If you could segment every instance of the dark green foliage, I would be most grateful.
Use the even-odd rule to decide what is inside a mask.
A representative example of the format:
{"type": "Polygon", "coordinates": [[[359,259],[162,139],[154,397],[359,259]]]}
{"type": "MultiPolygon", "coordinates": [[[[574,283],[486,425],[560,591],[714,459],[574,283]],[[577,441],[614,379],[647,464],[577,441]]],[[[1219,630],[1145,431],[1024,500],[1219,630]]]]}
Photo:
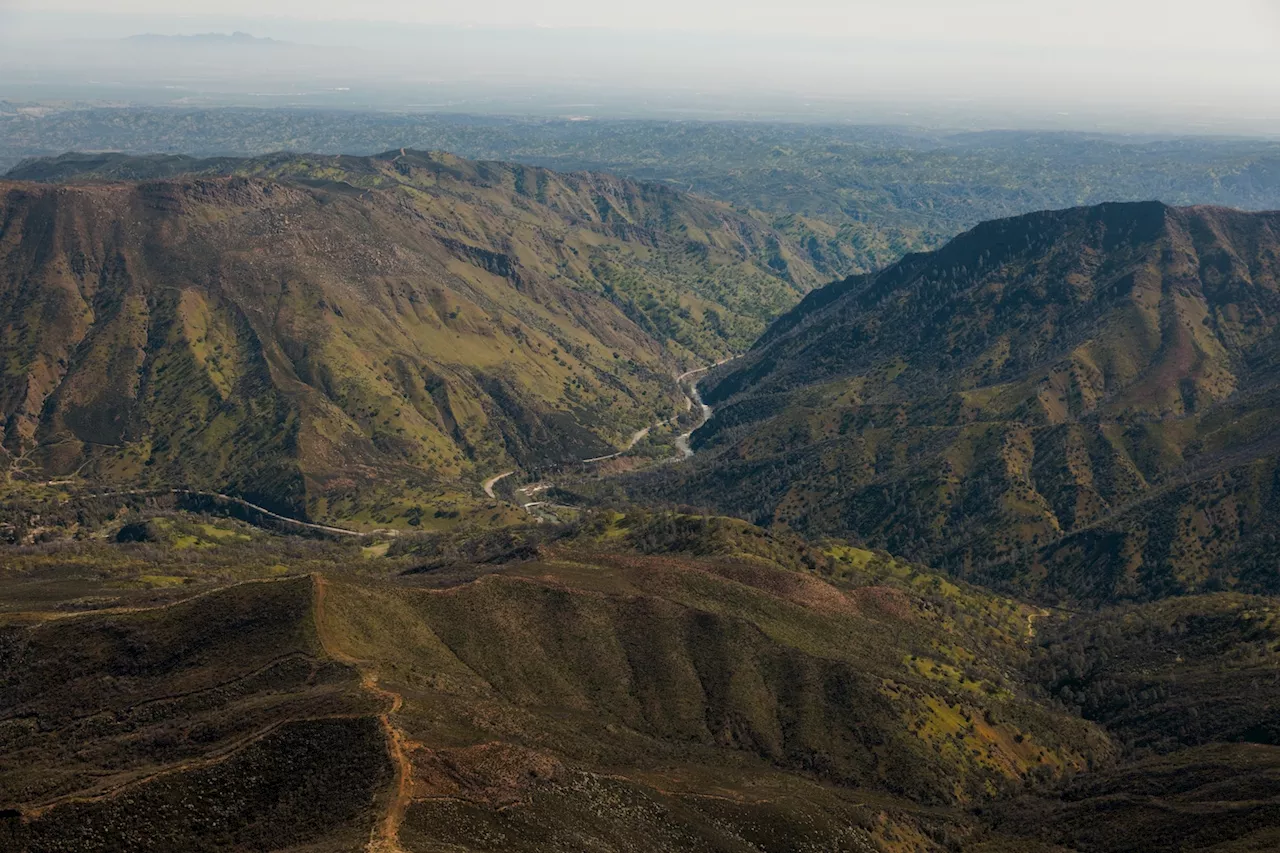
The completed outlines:
{"type": "Polygon", "coordinates": [[[936,252],[910,256],[880,273],[853,277],[815,292],[774,324],[752,351],[703,380],[703,395],[717,406],[715,417],[693,437],[700,454],[691,465],[636,477],[631,494],[716,508],[766,526],[781,523],[808,535],[846,535],[961,576],[1053,602],[1139,600],[1219,588],[1269,593],[1278,589],[1272,540],[1280,523],[1276,450],[1280,445],[1280,365],[1273,333],[1280,312],[1280,217],[1203,208],[1177,209],[1144,202],[1042,213],[982,224],[936,252]]]}
{"type": "Polygon", "coordinates": [[[162,538],[157,526],[151,522],[131,522],[122,526],[115,536],[116,543],[129,543],[158,542],[162,538]]]}

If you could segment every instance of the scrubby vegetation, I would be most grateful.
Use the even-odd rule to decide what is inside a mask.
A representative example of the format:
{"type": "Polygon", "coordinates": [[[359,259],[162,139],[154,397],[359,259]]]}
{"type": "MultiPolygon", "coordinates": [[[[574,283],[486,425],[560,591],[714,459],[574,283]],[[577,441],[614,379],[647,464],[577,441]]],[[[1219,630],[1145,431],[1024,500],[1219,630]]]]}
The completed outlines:
{"type": "MultiPolygon", "coordinates": [[[[403,849],[531,850],[570,847],[663,851],[707,850],[996,851],[1080,838],[1081,815],[1131,772],[1158,786],[1161,761],[1194,767],[1211,785],[1207,751],[1242,739],[1272,750],[1271,683],[1259,682],[1276,653],[1270,600],[1220,594],[1081,616],[1046,610],[947,578],[922,565],[834,540],[815,543],[733,519],[668,511],[587,511],[568,525],[535,524],[334,541],[286,536],[232,519],[143,500],[89,524],[49,529],[45,542],[4,551],[0,621],[0,724],[10,761],[0,762],[4,836],[16,850],[153,848],[342,849],[393,841],[403,849]],[[342,756],[341,785],[332,783],[334,755],[342,756]]],[[[1259,786],[1275,760],[1256,752],[1238,758],[1259,786]]],[[[1080,850],[1157,849],[1093,844],[1080,850]]]]}
{"type": "Polygon", "coordinates": [[[848,536],[971,579],[1054,603],[1140,600],[1219,589],[1276,593],[1277,450],[1280,433],[1274,327],[1280,312],[1277,216],[1212,209],[1174,209],[1151,203],[1051,212],[984,224],[935,253],[912,256],[878,274],[854,277],[816,292],[775,324],[750,353],[703,380],[703,395],[718,405],[715,418],[694,436],[700,454],[692,465],[635,478],[631,497],[712,507],[765,525],[784,524],[806,535],[848,536]]]}
{"type": "Polygon", "coordinates": [[[185,161],[168,171],[164,158],[133,160],[133,182],[98,182],[103,161],[127,169],[117,158],[65,158],[32,175],[69,180],[61,187],[13,181],[0,186],[4,237],[0,286],[0,474],[6,482],[76,481],[100,491],[179,487],[231,494],[291,517],[342,521],[360,528],[442,529],[467,519],[499,526],[515,513],[480,496],[479,483],[502,470],[531,469],[605,455],[639,429],[670,418],[687,403],[673,376],[748,346],[768,321],[822,281],[801,250],[749,216],[663,186],[409,151],[368,158],[281,155],[253,160],[185,161]]]}
{"type": "MultiPolygon", "coordinates": [[[[248,850],[289,853],[585,850],[730,853],[1244,853],[1280,845],[1280,573],[1276,572],[1278,218],[1141,203],[1047,213],[985,224],[940,250],[815,291],[701,387],[718,408],[689,462],[676,440],[698,418],[676,375],[747,347],[767,321],[821,281],[935,239],[976,210],[1030,203],[1019,168],[1073,168],[1054,196],[1091,193],[1101,139],[919,136],[898,131],[772,129],[757,136],[732,126],[541,122],[529,157],[567,163],[626,131],[619,158],[739,203],[713,202],[654,184],[402,149],[371,157],[272,155],[247,160],[84,154],[25,164],[3,194],[0,380],[0,847],[17,851],[248,850]],[[708,138],[733,149],[739,170],[712,169],[688,153],[708,138]],[[883,169],[930,178],[909,191],[862,184],[883,169]],[[811,190],[780,192],[801,174],[811,190]],[[886,211],[872,227],[860,207],[886,211]]],[[[1135,192],[1155,180],[1168,193],[1207,193],[1258,201],[1273,191],[1265,145],[1131,145],[1135,192]]],[[[448,119],[353,117],[350,126],[462,133],[448,119]]],[[[256,113],[193,114],[248,126],[270,138],[273,124],[256,113]]],[[[495,120],[468,142],[501,147],[505,122],[495,120]]],[[[100,120],[89,110],[52,114],[53,127],[100,120]]],[[[156,116],[126,111],[125,136],[156,116]]]]}
{"type": "MultiPolygon", "coordinates": [[[[234,153],[251,157],[284,150],[367,155],[401,147],[450,151],[465,157],[522,162],[565,171],[594,170],[659,181],[756,211],[790,243],[802,247],[818,269],[830,279],[881,268],[909,252],[933,249],[978,222],[1027,212],[1112,201],[1158,199],[1170,204],[1216,204],[1258,210],[1280,209],[1280,146],[1273,142],[1201,139],[1146,141],[1093,134],[1008,132],[952,133],[897,127],[747,122],[576,121],[454,115],[234,109],[44,108],[39,115],[0,108],[0,170],[25,158],[85,149],[206,156],[234,153]]],[[[171,172],[185,168],[190,158],[172,157],[161,165],[171,172]]],[[[779,268],[789,261],[781,251],[766,259],[779,268]]],[[[125,165],[112,173],[121,179],[137,176],[125,165]]]]}

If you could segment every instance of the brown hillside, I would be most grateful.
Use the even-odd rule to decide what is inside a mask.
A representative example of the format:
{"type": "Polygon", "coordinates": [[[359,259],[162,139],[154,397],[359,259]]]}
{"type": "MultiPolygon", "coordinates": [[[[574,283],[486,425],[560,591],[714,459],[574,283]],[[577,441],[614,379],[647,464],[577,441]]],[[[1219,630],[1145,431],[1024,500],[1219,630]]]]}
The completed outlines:
{"type": "Polygon", "coordinates": [[[698,472],[660,485],[665,493],[814,533],[854,534],[877,546],[1052,597],[1143,596],[1240,583],[1262,591],[1276,588],[1275,569],[1256,563],[1277,525],[1276,455],[1280,450],[1280,214],[1249,214],[1209,208],[1175,209],[1151,202],[1051,212],[984,224],[934,254],[912,256],[876,275],[856,277],[814,293],[770,330],[752,352],[704,383],[708,398],[721,404],[713,421],[697,438],[708,457],[698,472]]]}
{"type": "Polygon", "coordinates": [[[596,175],[561,176],[547,171],[409,153],[377,158],[277,158],[219,163],[218,174],[126,183],[84,181],[70,186],[15,183],[0,186],[0,414],[8,474],[27,479],[76,475],[101,482],[205,487],[231,491],[287,513],[386,522],[396,518],[467,514],[488,474],[608,453],[636,429],[671,415],[684,400],[672,378],[679,368],[723,356],[814,283],[802,259],[786,253],[765,228],[720,206],[663,189],[596,175]],[[741,288],[726,289],[726,279],[740,276],[741,288]]]}

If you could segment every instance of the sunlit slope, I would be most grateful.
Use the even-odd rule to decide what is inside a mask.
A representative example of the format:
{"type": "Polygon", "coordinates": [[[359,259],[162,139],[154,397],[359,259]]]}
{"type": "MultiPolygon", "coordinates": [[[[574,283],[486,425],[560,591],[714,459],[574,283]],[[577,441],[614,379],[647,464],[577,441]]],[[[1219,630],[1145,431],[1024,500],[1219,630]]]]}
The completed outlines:
{"type": "MultiPolygon", "coordinates": [[[[260,155],[279,150],[371,153],[401,146],[446,150],[471,158],[523,162],[565,171],[586,169],[657,181],[750,209],[804,250],[828,279],[877,270],[910,252],[934,249],[979,222],[1035,211],[1116,201],[1160,200],[1173,205],[1213,204],[1253,210],[1280,209],[1280,145],[1273,141],[1205,137],[1149,140],[1084,133],[1008,131],[952,132],[912,128],[802,122],[569,119],[283,109],[119,108],[47,107],[37,110],[0,102],[0,171],[26,157],[76,150],[260,155]]],[[[138,171],[132,157],[96,154],[98,172],[131,179],[138,171]]],[[[83,168],[82,164],[27,163],[15,168],[24,178],[83,168]]],[[[160,165],[167,170],[188,169],[192,158],[172,156],[160,165]]]]}
{"type": "Polygon", "coordinates": [[[324,630],[346,653],[379,672],[379,683],[405,700],[395,719],[409,745],[413,776],[399,837],[407,850],[455,844],[466,850],[785,850],[944,849],[944,838],[969,832],[963,808],[1031,783],[1110,761],[1114,747],[1099,729],[1039,705],[1017,671],[1029,659],[1028,612],[1015,602],[944,586],[865,586],[868,552],[812,553],[834,583],[766,556],[803,564],[796,546],[735,522],[677,518],[648,524],[633,517],[604,524],[598,535],[540,549],[537,557],[490,568],[468,583],[443,570],[423,569],[424,584],[439,576],[442,587],[412,590],[333,582],[326,596],[324,630]],[[618,550],[619,545],[662,539],[679,555],[647,556],[618,550]]]}
{"type": "Polygon", "coordinates": [[[472,510],[480,478],[495,471],[572,460],[607,452],[641,426],[669,417],[683,401],[672,376],[680,368],[723,356],[815,282],[801,259],[790,258],[766,230],[727,209],[671,192],[599,176],[569,176],[435,155],[394,154],[383,158],[282,158],[221,164],[219,176],[125,183],[4,186],[0,252],[4,369],[0,400],[9,469],[27,477],[73,474],[122,484],[187,485],[231,491],[288,512],[380,522],[472,510]]]}
{"type": "MultiPolygon", "coordinates": [[[[187,567],[155,596],[168,603],[139,606],[138,562],[166,560],[160,547],[98,544],[75,553],[47,549],[4,582],[23,610],[6,614],[0,632],[6,760],[0,763],[0,834],[15,851],[141,849],[370,850],[863,851],[939,851],[976,831],[969,809],[1114,759],[1115,745],[1099,727],[1044,705],[1024,671],[1032,659],[1035,608],[946,582],[903,563],[846,547],[817,550],[730,519],[604,515],[575,530],[532,526],[453,542],[455,558],[432,562],[440,542],[403,538],[384,556],[357,556],[344,544],[306,550],[324,566],[311,574],[209,590],[209,575],[282,548],[272,572],[290,572],[292,542],[262,537],[203,548],[204,569],[187,567]]],[[[161,534],[194,524],[170,513],[153,519],[161,534]]]]}

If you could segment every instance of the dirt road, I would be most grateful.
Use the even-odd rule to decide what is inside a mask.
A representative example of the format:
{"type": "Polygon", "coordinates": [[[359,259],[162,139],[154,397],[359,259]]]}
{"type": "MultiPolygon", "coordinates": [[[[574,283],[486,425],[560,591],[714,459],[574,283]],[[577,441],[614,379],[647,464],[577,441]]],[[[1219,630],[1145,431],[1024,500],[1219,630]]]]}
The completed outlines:
{"type": "Polygon", "coordinates": [[[497,483],[515,473],[514,471],[509,471],[497,475],[485,481],[482,486],[483,490],[488,497],[492,499],[496,498],[494,488],[497,483]]]}

